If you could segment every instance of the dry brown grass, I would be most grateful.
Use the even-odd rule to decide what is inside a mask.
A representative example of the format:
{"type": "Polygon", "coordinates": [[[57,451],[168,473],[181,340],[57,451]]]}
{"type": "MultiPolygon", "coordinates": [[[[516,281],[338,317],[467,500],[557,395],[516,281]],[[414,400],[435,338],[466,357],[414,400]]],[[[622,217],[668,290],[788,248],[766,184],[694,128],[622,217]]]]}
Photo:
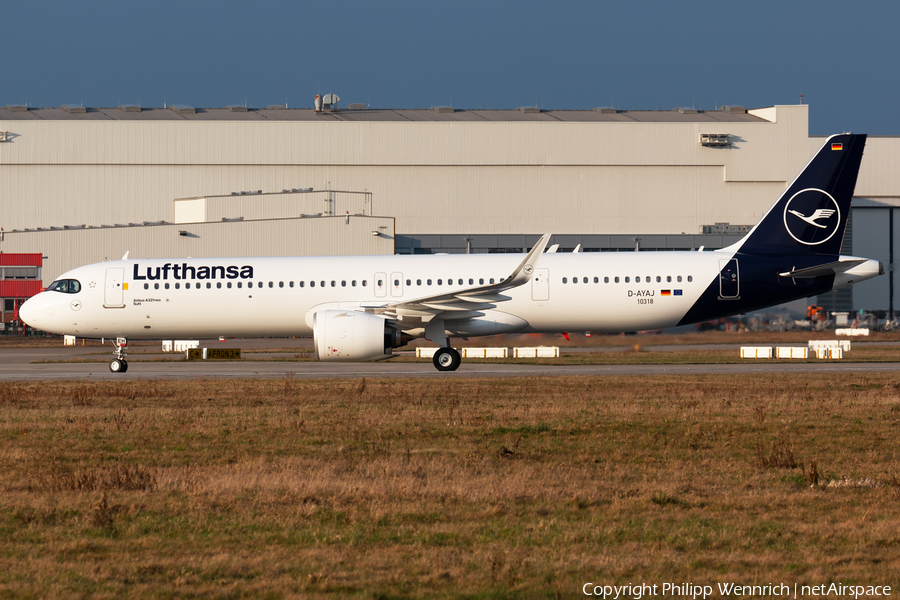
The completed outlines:
{"type": "Polygon", "coordinates": [[[900,571],[900,465],[896,442],[900,413],[900,380],[890,373],[852,375],[793,375],[402,380],[226,380],[16,383],[0,385],[0,595],[12,597],[82,596],[115,597],[576,597],[584,582],[838,582],[897,585],[900,571]],[[827,487],[840,478],[874,484],[827,487]]]}

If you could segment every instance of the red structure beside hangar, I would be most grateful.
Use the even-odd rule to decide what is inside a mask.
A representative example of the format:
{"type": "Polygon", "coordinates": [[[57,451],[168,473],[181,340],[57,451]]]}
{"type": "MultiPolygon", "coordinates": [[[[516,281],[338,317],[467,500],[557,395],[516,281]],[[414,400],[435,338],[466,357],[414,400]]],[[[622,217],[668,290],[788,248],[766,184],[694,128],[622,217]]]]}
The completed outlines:
{"type": "Polygon", "coordinates": [[[17,321],[17,309],[26,299],[39,293],[42,288],[41,272],[42,264],[42,255],[38,253],[0,253],[0,323],[5,324],[17,321]]]}

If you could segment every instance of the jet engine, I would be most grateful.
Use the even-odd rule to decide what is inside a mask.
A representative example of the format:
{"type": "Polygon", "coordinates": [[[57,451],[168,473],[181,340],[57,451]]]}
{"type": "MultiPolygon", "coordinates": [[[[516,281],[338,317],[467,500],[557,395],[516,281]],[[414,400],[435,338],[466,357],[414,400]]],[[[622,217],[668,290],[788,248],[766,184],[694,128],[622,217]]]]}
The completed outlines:
{"type": "Polygon", "coordinates": [[[404,334],[390,321],[383,317],[360,311],[348,310],[325,310],[314,313],[312,320],[317,360],[326,361],[358,361],[386,359],[392,357],[392,349],[405,344],[411,337],[404,334]]]}

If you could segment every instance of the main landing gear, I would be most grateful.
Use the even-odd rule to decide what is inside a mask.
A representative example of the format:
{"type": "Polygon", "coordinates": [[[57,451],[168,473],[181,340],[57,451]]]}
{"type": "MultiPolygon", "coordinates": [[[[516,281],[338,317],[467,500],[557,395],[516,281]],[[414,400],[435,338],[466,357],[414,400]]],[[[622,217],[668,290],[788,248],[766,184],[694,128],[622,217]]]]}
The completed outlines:
{"type": "Polygon", "coordinates": [[[444,320],[441,318],[433,318],[425,325],[425,338],[434,342],[438,343],[439,347],[433,356],[433,364],[440,371],[453,371],[457,370],[461,363],[461,357],[459,352],[450,346],[450,341],[446,334],[444,320]]]}
{"type": "Polygon", "coordinates": [[[451,347],[442,347],[437,350],[433,357],[433,365],[440,371],[453,371],[457,370],[461,363],[461,357],[458,351],[451,347]]]}
{"type": "Polygon", "coordinates": [[[125,373],[129,367],[125,359],[127,342],[126,338],[117,338],[114,344],[115,349],[114,352],[116,358],[111,361],[109,365],[109,368],[112,373],[125,373]]]}

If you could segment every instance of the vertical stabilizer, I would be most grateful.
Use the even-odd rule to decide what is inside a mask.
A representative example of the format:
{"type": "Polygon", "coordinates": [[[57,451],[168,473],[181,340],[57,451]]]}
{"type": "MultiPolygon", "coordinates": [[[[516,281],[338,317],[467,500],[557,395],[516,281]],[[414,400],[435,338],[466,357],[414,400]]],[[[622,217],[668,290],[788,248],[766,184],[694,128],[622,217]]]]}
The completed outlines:
{"type": "Polygon", "coordinates": [[[807,166],[787,188],[778,201],[738,245],[738,252],[742,254],[769,255],[839,255],[867,135],[841,134],[829,137],[807,166]]]}

